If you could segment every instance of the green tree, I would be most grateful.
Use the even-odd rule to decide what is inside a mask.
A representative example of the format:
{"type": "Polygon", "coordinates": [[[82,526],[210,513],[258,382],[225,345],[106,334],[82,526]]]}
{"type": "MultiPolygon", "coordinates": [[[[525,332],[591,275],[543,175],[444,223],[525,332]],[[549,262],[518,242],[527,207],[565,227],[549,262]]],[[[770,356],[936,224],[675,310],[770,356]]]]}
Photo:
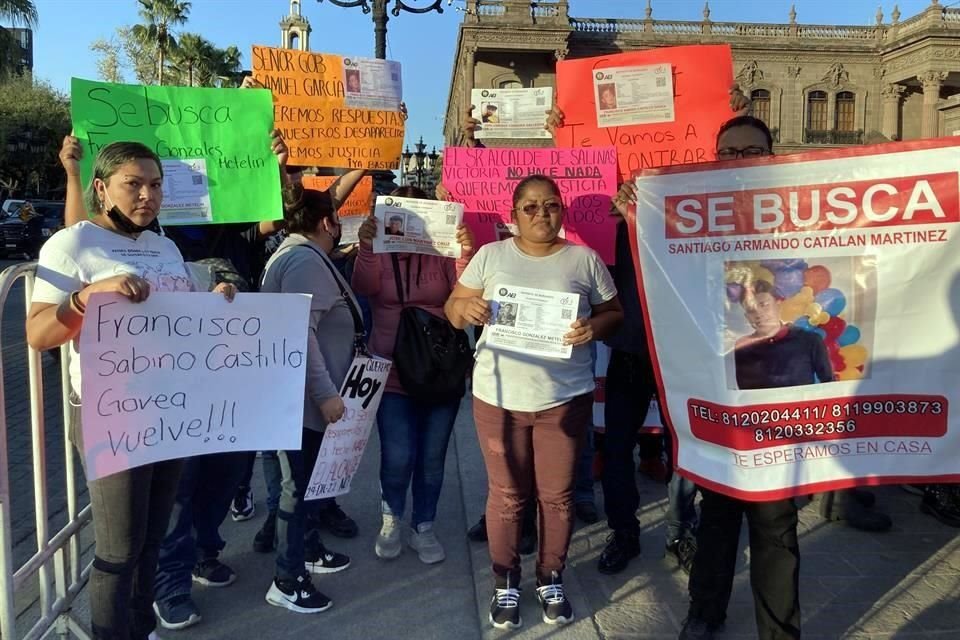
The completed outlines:
{"type": "MultiPolygon", "coordinates": [[[[32,0],[0,0],[0,21],[10,23],[15,26],[20,25],[31,28],[36,26],[38,19],[37,10],[32,0]]],[[[0,26],[0,51],[7,52],[17,50],[19,46],[10,32],[0,26]]],[[[5,77],[12,71],[6,67],[7,55],[0,55],[0,77],[5,77]]]]}
{"type": "Polygon", "coordinates": [[[174,57],[173,67],[180,75],[178,84],[184,84],[188,86],[201,86],[206,84],[206,78],[212,74],[212,68],[216,63],[217,49],[213,44],[198,34],[190,33],[183,33],[180,37],[174,57]]]}
{"type": "Polygon", "coordinates": [[[0,84],[0,187],[11,195],[48,195],[62,191],[65,175],[59,164],[58,155],[62,140],[71,130],[69,99],[46,83],[29,78],[14,77],[0,84]]]}
{"type": "Polygon", "coordinates": [[[174,26],[186,24],[192,3],[185,0],[138,0],[140,7],[139,14],[146,23],[133,26],[133,35],[143,44],[151,43],[155,46],[156,56],[157,78],[158,84],[162,85],[164,78],[164,67],[167,54],[176,48],[177,42],[170,28],[174,26]]]}
{"type": "Polygon", "coordinates": [[[123,71],[123,51],[120,44],[115,37],[109,40],[103,39],[99,39],[93,42],[90,46],[91,51],[96,54],[96,65],[99,79],[107,82],[118,83],[125,83],[123,71]]]}

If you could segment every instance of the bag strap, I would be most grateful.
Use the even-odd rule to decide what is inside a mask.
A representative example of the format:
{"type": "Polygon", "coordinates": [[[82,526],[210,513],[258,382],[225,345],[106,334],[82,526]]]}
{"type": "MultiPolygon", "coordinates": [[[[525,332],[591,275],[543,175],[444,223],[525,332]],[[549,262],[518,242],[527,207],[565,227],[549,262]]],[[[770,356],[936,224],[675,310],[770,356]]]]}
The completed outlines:
{"type": "Polygon", "coordinates": [[[399,301],[402,308],[406,306],[402,283],[400,273],[399,256],[395,253],[391,253],[391,258],[393,269],[396,289],[399,301]]]}
{"type": "Polygon", "coordinates": [[[309,244],[296,244],[288,248],[300,247],[304,247],[313,251],[321,258],[321,262],[326,266],[337,285],[341,295],[352,315],[354,326],[354,348],[356,353],[362,355],[368,355],[368,351],[363,339],[365,330],[361,312],[355,304],[352,297],[343,283],[341,277],[331,263],[329,259],[319,250],[309,244]]]}

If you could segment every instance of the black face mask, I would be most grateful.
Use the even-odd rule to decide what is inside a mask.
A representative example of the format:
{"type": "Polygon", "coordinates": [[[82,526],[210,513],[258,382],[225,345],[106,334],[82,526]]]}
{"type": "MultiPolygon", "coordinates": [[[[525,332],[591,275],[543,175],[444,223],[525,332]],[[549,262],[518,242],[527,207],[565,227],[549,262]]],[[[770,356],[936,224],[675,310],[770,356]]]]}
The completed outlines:
{"type": "Polygon", "coordinates": [[[121,212],[117,206],[113,206],[107,213],[108,217],[121,232],[129,234],[140,233],[148,230],[160,235],[161,230],[157,217],[149,224],[145,226],[139,225],[134,222],[121,212]]]}

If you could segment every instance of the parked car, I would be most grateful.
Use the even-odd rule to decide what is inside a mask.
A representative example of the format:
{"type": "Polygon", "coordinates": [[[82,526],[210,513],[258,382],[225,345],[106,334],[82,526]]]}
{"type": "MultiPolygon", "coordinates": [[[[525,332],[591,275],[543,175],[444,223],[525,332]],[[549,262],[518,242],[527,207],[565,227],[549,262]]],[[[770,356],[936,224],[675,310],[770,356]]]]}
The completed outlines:
{"type": "Polygon", "coordinates": [[[3,204],[0,208],[0,219],[9,217],[15,215],[19,209],[26,201],[19,199],[8,199],[3,202],[3,204]]]}
{"type": "Polygon", "coordinates": [[[20,206],[15,214],[0,220],[0,251],[6,257],[22,256],[28,259],[35,259],[43,243],[58,230],[64,226],[65,203],[61,201],[37,201],[28,201],[20,206]]]}

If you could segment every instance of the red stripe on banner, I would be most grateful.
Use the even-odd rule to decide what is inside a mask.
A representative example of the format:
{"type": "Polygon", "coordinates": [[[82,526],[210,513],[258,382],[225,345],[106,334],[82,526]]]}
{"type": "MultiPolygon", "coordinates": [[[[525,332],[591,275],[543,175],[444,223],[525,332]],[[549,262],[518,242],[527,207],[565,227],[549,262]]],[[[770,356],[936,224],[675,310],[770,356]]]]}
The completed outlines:
{"type": "Polygon", "coordinates": [[[960,182],[956,171],[916,176],[881,178],[858,181],[775,187],[713,193],[698,193],[666,197],[664,205],[666,237],[671,239],[721,236],[826,231],[836,229],[850,230],[877,227],[953,223],[960,222],[960,182]]]}
{"type": "MultiPolygon", "coordinates": [[[[832,442],[857,438],[889,437],[894,438],[923,437],[943,437],[947,430],[948,400],[942,396],[918,395],[875,395],[826,399],[803,402],[786,402],[733,407],[692,399],[687,404],[692,433],[696,437],[707,442],[743,451],[747,451],[812,442],[832,442]]],[[[776,450],[769,454],[773,458],[785,456],[792,459],[771,460],[770,464],[793,461],[816,456],[817,452],[800,448],[799,453],[793,449],[776,450]]],[[[907,447],[912,445],[892,440],[882,446],[907,447]]],[[[864,453],[898,453],[894,450],[879,450],[864,453]]]]}

